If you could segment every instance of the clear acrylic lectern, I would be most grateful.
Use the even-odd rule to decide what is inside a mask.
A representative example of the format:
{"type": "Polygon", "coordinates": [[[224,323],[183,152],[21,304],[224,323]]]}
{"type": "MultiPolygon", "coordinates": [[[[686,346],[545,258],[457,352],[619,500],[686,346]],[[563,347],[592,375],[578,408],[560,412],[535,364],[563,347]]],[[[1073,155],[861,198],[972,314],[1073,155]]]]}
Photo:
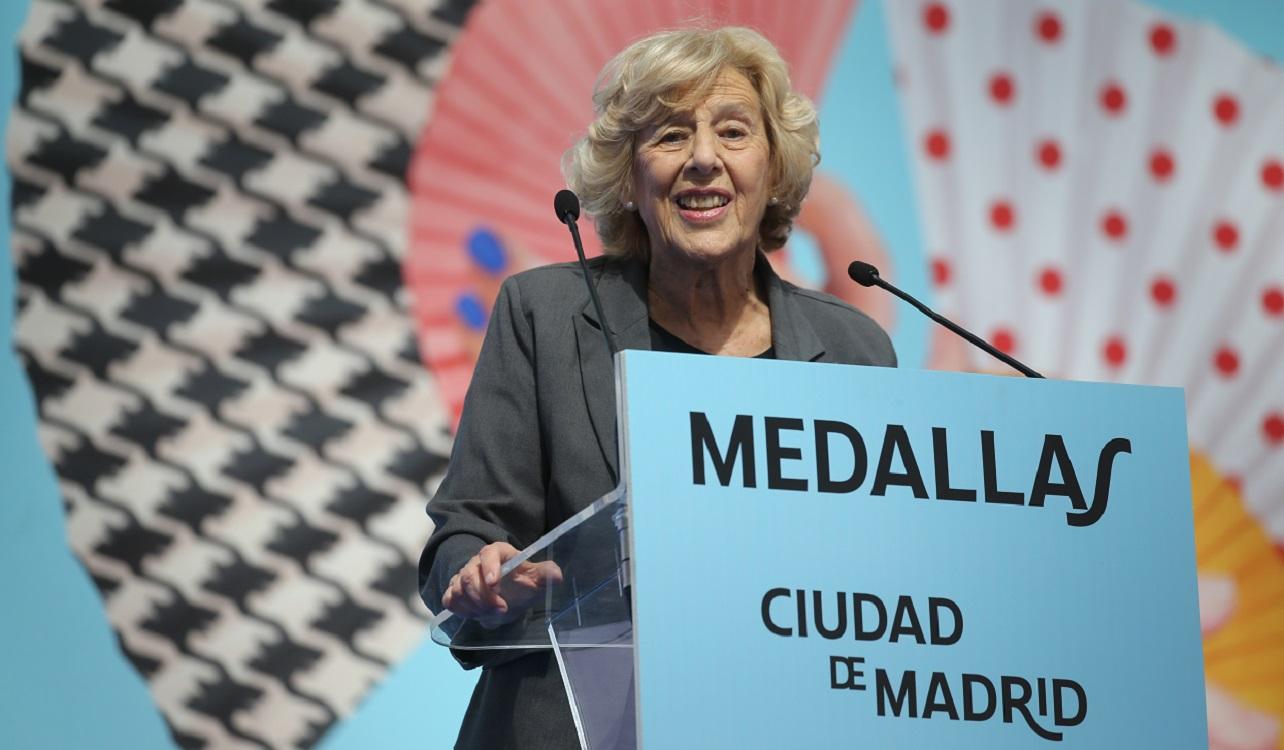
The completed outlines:
{"type": "Polygon", "coordinates": [[[581,745],[587,750],[624,750],[636,747],[636,714],[634,681],[634,649],[625,492],[619,489],[601,498],[538,540],[502,567],[500,589],[511,607],[505,617],[488,621],[464,618],[445,609],[429,621],[432,640],[453,649],[514,651],[552,648],[561,671],[581,745]],[[544,568],[546,583],[533,590],[520,582],[536,565],[544,568]]]}

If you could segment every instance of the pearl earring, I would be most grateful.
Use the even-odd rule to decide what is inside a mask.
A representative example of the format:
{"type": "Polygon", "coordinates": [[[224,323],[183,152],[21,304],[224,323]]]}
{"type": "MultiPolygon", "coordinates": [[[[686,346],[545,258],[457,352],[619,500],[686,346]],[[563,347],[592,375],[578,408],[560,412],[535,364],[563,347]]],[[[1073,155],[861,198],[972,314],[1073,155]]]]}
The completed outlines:
{"type": "Polygon", "coordinates": [[[768,205],[773,207],[779,205],[779,200],[776,196],[771,196],[768,201],[768,205]]]}
{"type": "Polygon", "coordinates": [[[623,204],[623,208],[627,211],[632,211],[636,210],[636,204],[632,201],[625,201],[623,204]]]}

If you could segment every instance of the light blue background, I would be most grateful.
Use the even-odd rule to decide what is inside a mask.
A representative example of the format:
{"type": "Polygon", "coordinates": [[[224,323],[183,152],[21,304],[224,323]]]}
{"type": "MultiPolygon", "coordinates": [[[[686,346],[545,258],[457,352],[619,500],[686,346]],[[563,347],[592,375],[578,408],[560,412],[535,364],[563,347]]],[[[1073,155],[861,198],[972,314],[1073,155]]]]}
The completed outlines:
{"type": "MultiPolygon", "coordinates": [[[[59,495],[50,466],[37,442],[30,391],[12,349],[13,271],[9,248],[9,183],[6,171],[0,175],[0,425],[0,475],[5,485],[0,497],[0,589],[0,643],[4,644],[3,675],[0,679],[0,745],[19,748],[169,747],[170,740],[140,678],[122,658],[105,620],[96,591],[67,548],[59,495]]],[[[863,1],[822,101],[824,167],[841,176],[853,188],[893,251],[899,281],[911,292],[929,297],[897,104],[894,95],[881,1],[863,1]]],[[[379,685],[355,715],[332,731],[324,745],[329,748],[443,748],[453,740],[474,676],[459,670],[441,648],[426,643],[379,685]]],[[[1284,5],[1274,0],[1160,0],[1150,4],[1166,10],[1214,20],[1256,51],[1284,60],[1284,5]]],[[[26,0],[5,0],[0,5],[0,130],[5,130],[17,83],[16,36],[29,7],[26,0]]],[[[922,362],[927,325],[904,309],[894,338],[903,364],[922,362]]]]}
{"type": "MultiPolygon", "coordinates": [[[[919,711],[931,671],[947,673],[960,711],[959,674],[979,672],[998,686],[1001,675],[1074,679],[1088,693],[1085,723],[1065,729],[1064,747],[1206,748],[1203,677],[1183,396],[1177,389],[1017,379],[995,376],[627,352],[626,373],[640,714],[644,747],[843,747],[847,746],[1028,748],[1042,743],[1025,724],[876,717],[873,669],[919,670],[919,711]],[[1114,436],[1129,437],[1132,452],[1115,458],[1109,507],[1098,523],[1082,528],[1067,525],[1068,499],[1050,496],[1044,508],[914,498],[908,487],[891,487],[883,498],[869,496],[886,424],[904,424],[930,495],[933,491],[932,427],[947,427],[952,486],[981,489],[980,430],[995,431],[999,488],[1029,492],[1046,432],[1060,434],[1090,502],[1099,452],[1114,436]],[[777,637],[761,623],[763,593],[775,587],[824,591],[832,625],[835,591],[873,593],[894,610],[898,595],[912,595],[925,628],[928,596],[946,596],[961,608],[965,625],[961,641],[954,647],[820,638],[777,637]],[[860,430],[870,458],[865,481],[853,495],[768,490],[762,416],[801,418],[807,431],[783,433],[782,445],[802,449],[802,459],[784,462],[784,475],[816,483],[811,420],[839,420],[860,430]],[[757,488],[743,488],[738,467],[730,487],[721,487],[709,465],[706,485],[692,484],[689,412],[703,410],[723,446],[736,414],[751,414],[755,420],[757,488]],[[866,657],[866,692],[830,689],[830,655],[866,657]]],[[[772,608],[783,626],[797,622],[787,599],[772,608]]],[[[849,475],[850,457],[832,475],[849,475]]]]}

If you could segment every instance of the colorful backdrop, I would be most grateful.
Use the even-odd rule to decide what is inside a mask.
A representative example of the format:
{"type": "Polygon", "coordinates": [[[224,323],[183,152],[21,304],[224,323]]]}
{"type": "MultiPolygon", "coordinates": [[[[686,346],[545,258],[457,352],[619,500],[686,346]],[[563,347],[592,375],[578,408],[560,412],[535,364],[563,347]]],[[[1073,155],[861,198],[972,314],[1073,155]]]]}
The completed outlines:
{"type": "Polygon", "coordinates": [[[5,480],[0,515],[6,669],[0,683],[0,739],[9,747],[449,747],[474,679],[423,637],[426,614],[414,591],[414,561],[430,527],[422,506],[440,477],[490,301],[505,274],[572,255],[549,209],[561,153],[588,122],[591,79],[614,51],[646,32],[694,20],[751,24],[774,40],[821,111],[823,164],[789,247],[775,259],[783,273],[857,302],[891,329],[904,366],[998,370],[902,309],[843,282],[841,268],[858,256],[1035,367],[1058,377],[1178,385],[1187,389],[1210,722],[1215,747],[1284,747],[1284,74],[1284,10],[1274,2],[863,1],[619,2],[232,0],[13,1],[1,6],[0,112],[6,136],[5,210],[0,213],[0,459],[5,480]]]}

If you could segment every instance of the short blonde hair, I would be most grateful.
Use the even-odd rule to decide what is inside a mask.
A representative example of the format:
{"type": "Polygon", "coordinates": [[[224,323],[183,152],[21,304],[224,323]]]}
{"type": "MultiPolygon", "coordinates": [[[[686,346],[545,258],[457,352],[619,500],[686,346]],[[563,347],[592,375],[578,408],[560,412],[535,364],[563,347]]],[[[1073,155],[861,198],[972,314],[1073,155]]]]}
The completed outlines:
{"type": "Polygon", "coordinates": [[[767,207],[758,232],[763,250],[774,250],[785,244],[820,157],[817,117],[813,104],[791,87],[787,65],[772,44],[758,32],[741,26],[712,29],[684,29],[659,33],[634,42],[608,63],[600,73],[594,91],[595,118],[586,135],[565,153],[562,168],[568,184],[579,196],[586,212],[592,215],[606,253],[625,258],[647,258],[650,249],[647,231],[637,212],[624,209],[624,201],[632,187],[636,135],[650,125],[659,123],[693,93],[707,90],[725,68],[737,70],[749,80],[761,102],[771,154],[770,195],[777,200],[767,207]]]}

